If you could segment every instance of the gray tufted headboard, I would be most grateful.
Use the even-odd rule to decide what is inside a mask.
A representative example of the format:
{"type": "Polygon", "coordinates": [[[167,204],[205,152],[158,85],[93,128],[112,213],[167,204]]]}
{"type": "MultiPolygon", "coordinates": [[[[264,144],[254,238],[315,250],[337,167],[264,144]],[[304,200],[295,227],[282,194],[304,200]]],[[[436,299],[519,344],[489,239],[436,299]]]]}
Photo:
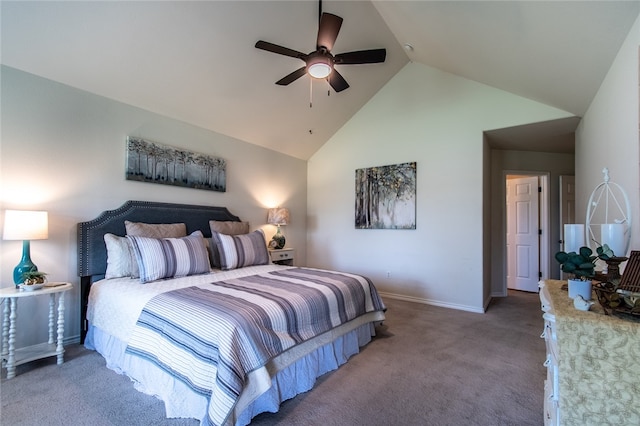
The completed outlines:
{"type": "Polygon", "coordinates": [[[127,201],[120,207],[114,210],[105,211],[91,221],[78,223],[77,233],[78,239],[78,274],[81,279],[81,337],[83,342],[87,330],[86,317],[87,302],[91,284],[95,281],[104,277],[107,263],[107,256],[104,235],[110,233],[121,236],[126,235],[124,220],[135,222],[154,223],[186,223],[187,234],[200,229],[207,238],[211,236],[209,221],[240,221],[239,217],[232,214],[224,207],[219,207],[138,201],[127,201]]]}

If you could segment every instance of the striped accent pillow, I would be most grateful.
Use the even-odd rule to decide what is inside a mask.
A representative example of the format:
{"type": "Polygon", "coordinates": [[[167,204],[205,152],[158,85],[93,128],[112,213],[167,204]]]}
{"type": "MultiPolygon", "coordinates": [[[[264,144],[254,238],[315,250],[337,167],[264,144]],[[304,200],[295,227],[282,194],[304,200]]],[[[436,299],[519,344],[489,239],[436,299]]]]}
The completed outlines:
{"type": "MultiPolygon", "coordinates": [[[[218,221],[211,220],[209,223],[210,229],[212,233],[216,232],[227,235],[237,235],[249,233],[250,228],[248,222],[218,221]]],[[[210,261],[213,268],[221,268],[220,259],[220,255],[217,246],[210,237],[208,240],[207,238],[210,261]]]]}
{"type": "Polygon", "coordinates": [[[180,277],[211,272],[208,255],[203,236],[199,230],[188,236],[180,238],[164,238],[160,239],[134,236],[127,236],[135,253],[139,268],[141,284],[165,278],[180,277]]]}
{"type": "Polygon", "coordinates": [[[216,232],[212,232],[212,240],[218,250],[220,257],[220,267],[223,271],[255,265],[263,265],[269,263],[269,256],[263,231],[259,229],[250,233],[241,235],[227,235],[216,232]]]}

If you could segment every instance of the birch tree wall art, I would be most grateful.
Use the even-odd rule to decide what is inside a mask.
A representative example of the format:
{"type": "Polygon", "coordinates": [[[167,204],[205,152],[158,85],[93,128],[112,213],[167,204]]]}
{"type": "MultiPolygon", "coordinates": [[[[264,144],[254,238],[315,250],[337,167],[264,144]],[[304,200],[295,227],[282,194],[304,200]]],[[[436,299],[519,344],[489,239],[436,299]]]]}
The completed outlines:
{"type": "Polygon", "coordinates": [[[416,229],[416,162],[357,169],[355,179],[355,228],[360,229],[416,229]]]}
{"type": "Polygon", "coordinates": [[[226,192],[226,163],[224,159],[180,149],[133,137],[127,137],[127,156],[126,179],[131,180],[194,188],[222,192],[226,192]]]}

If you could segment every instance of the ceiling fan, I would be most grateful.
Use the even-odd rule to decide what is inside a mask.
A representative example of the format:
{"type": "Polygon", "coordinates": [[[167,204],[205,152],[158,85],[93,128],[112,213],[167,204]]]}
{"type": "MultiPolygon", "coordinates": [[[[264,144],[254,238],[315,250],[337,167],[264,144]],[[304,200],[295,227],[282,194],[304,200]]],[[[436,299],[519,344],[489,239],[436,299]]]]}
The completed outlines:
{"type": "Polygon", "coordinates": [[[335,65],[367,64],[384,62],[386,57],[386,49],[376,49],[355,51],[333,55],[331,51],[339,33],[343,21],[341,17],[328,13],[322,13],[322,3],[320,0],[319,25],[316,46],[316,50],[307,54],[261,40],[254,44],[256,48],[283,55],[301,59],[306,65],[296,70],[279,80],[275,84],[286,86],[308,73],[312,77],[318,79],[326,79],[331,87],[338,93],[346,89],[350,86],[340,73],[335,69],[335,65]]]}

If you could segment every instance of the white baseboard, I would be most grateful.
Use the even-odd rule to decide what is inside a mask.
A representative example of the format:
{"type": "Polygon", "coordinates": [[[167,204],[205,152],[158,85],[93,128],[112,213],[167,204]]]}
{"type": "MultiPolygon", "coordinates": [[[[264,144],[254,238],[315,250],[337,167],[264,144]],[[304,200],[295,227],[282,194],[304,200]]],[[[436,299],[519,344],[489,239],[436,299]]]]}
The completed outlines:
{"type": "Polygon", "coordinates": [[[379,295],[384,298],[385,297],[392,299],[400,300],[424,304],[442,307],[476,313],[485,313],[485,309],[479,309],[476,307],[465,305],[455,304],[442,302],[440,301],[397,294],[378,291],[379,295]]]}

